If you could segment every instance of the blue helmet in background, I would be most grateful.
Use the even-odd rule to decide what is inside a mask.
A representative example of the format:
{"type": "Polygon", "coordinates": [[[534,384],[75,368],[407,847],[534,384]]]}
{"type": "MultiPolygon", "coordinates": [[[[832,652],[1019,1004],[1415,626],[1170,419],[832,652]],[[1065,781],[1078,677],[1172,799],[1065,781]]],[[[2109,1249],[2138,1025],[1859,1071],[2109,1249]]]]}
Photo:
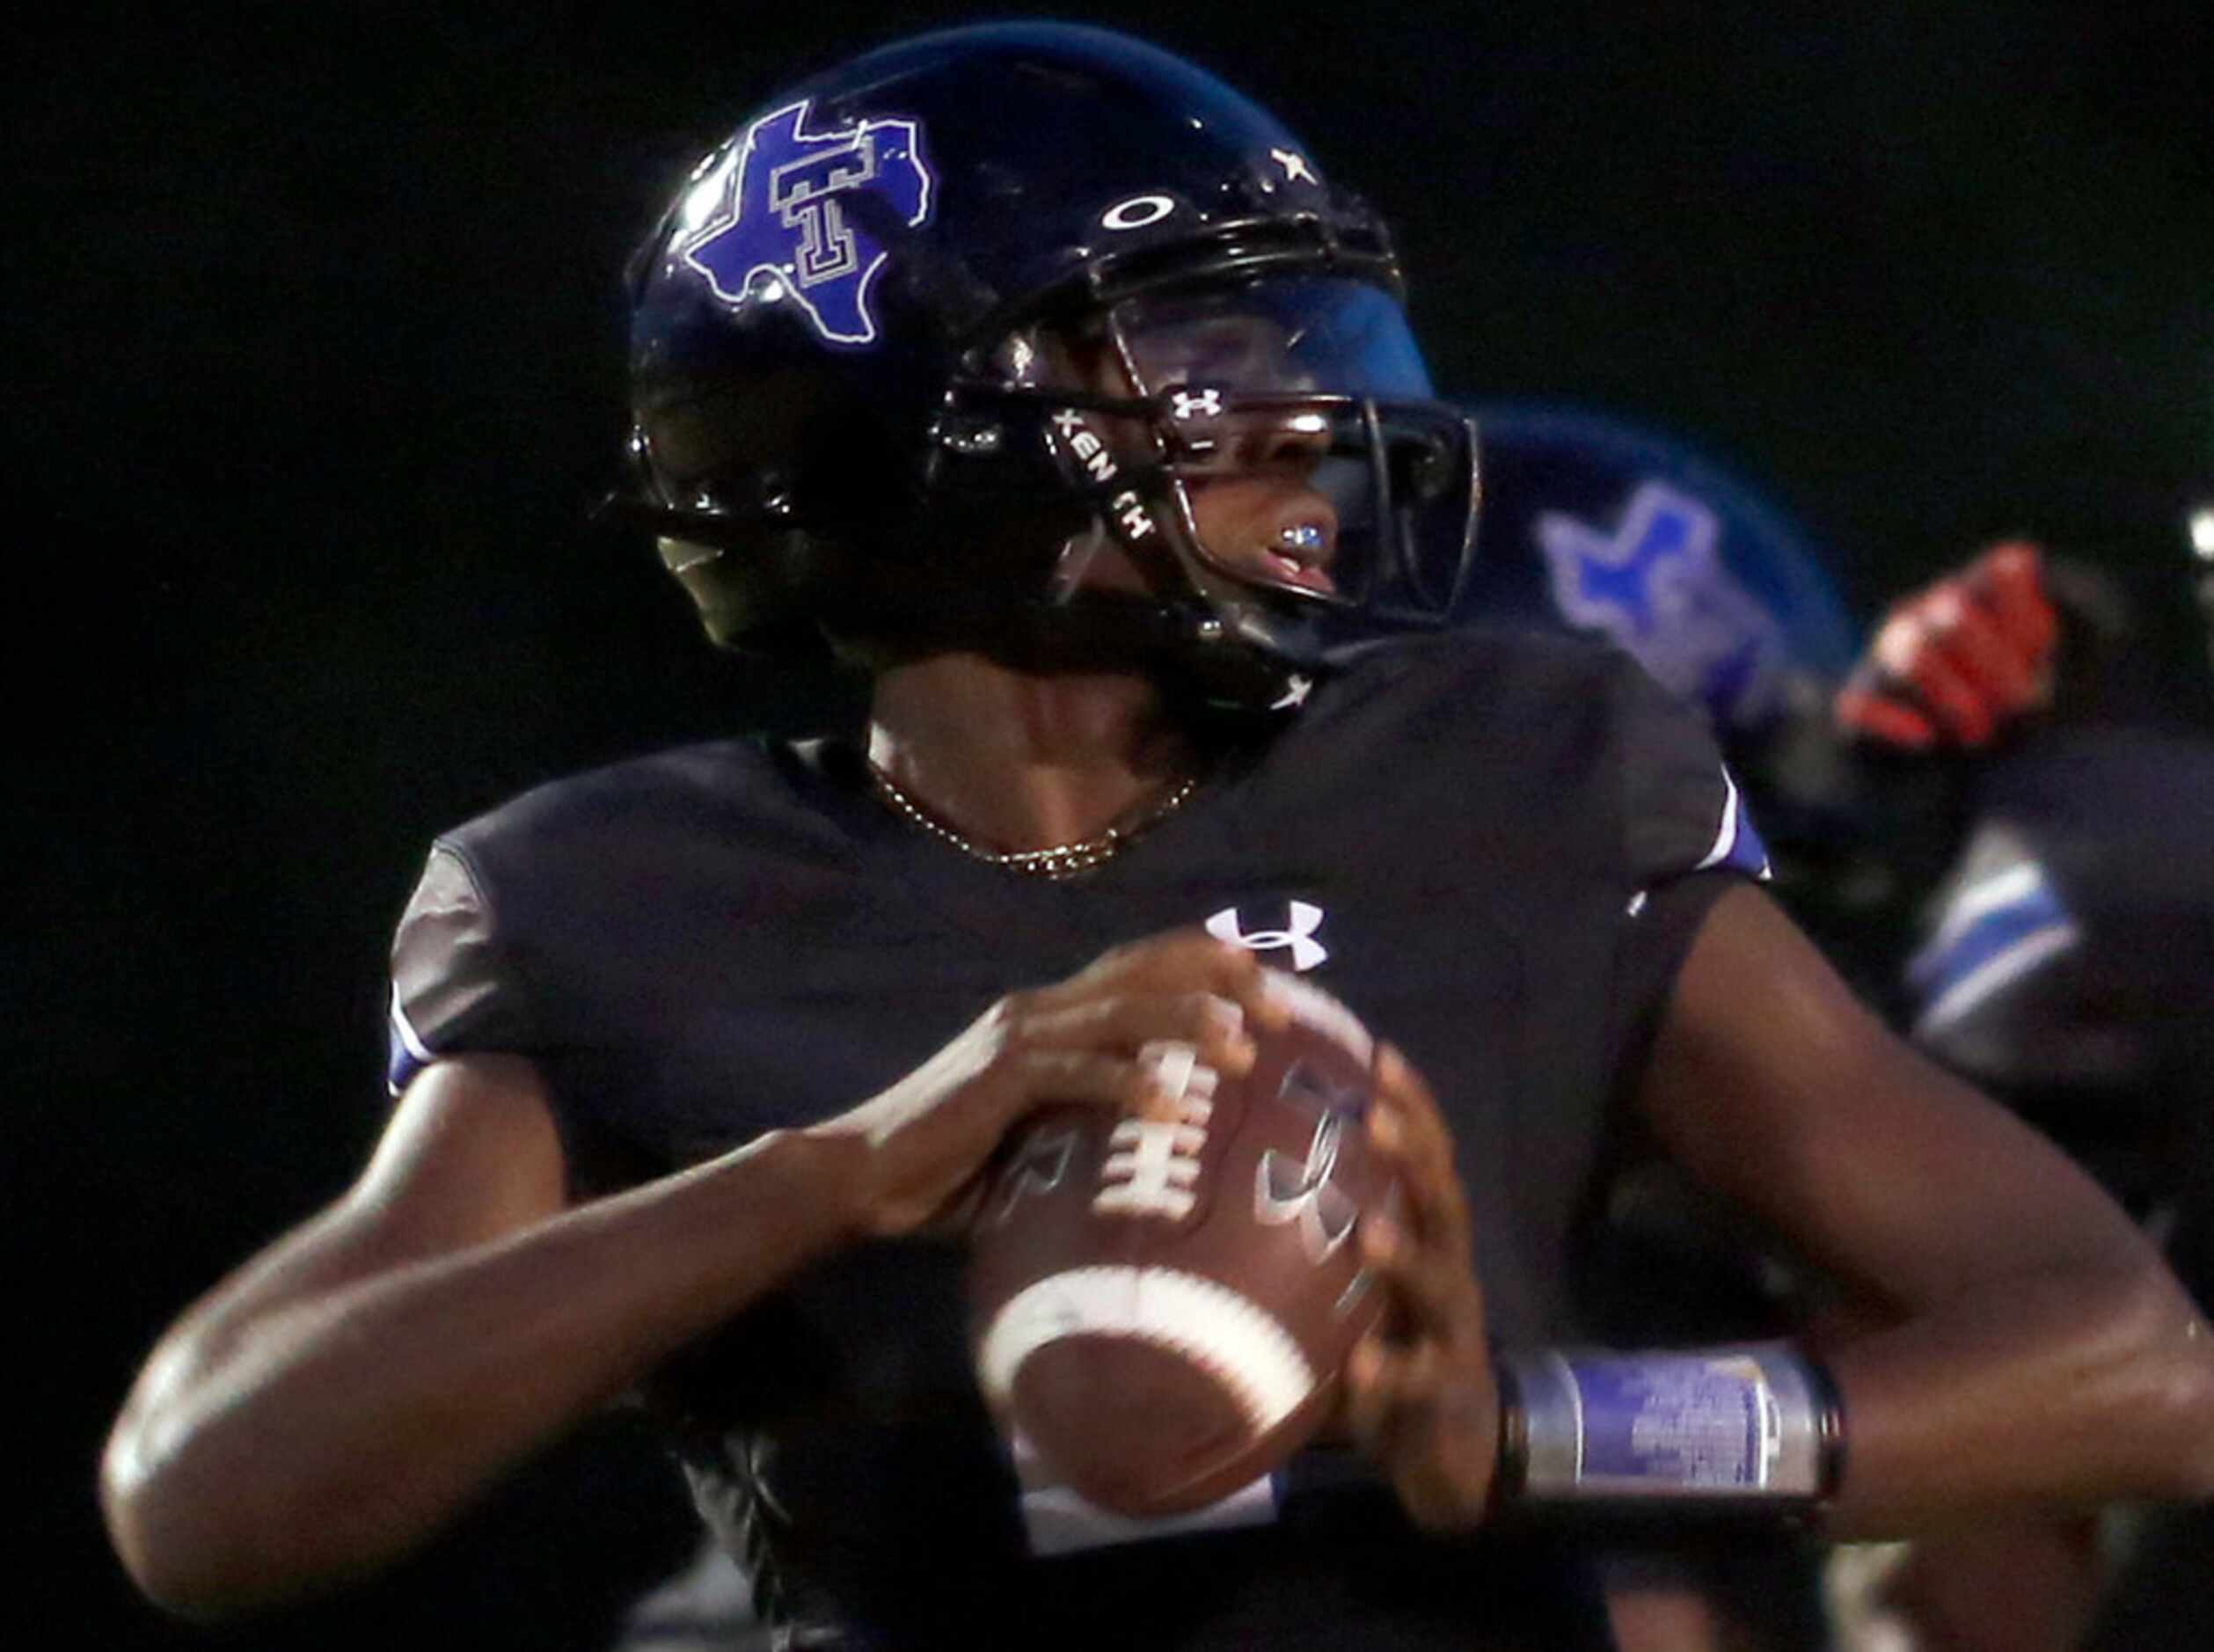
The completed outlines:
{"type": "Polygon", "coordinates": [[[1759,732],[1789,707],[1824,698],[1854,662],[1859,636],[1816,549],[1793,519],[1745,482],[1682,442],[1608,414],[1541,404],[1503,403],[1476,406],[1486,487],[1475,559],[1458,611],[1465,620],[1554,625],[1604,635],[1638,659],[1663,686],[1702,705],[1723,737],[1759,732]]]}
{"type": "Polygon", "coordinates": [[[1016,632],[1144,649],[1311,664],[1373,625],[1447,619],[1471,539],[1475,462],[1466,419],[1436,399],[1402,311],[1399,270],[1384,226],[1275,119],[1209,74],[1159,49],[1095,27],[1016,23],[959,28],[887,46],[791,87],[701,161],[633,263],[631,376],[639,513],[719,641],[735,640],[788,621],[890,627],[970,647],[1016,632]],[[1277,560],[1210,545],[1191,510],[1191,491],[1234,467],[1259,430],[1297,442],[1329,507],[1314,532],[1285,532],[1277,560]],[[1109,596],[1083,584],[1085,545],[1127,547],[1151,588],[1109,596]]]}

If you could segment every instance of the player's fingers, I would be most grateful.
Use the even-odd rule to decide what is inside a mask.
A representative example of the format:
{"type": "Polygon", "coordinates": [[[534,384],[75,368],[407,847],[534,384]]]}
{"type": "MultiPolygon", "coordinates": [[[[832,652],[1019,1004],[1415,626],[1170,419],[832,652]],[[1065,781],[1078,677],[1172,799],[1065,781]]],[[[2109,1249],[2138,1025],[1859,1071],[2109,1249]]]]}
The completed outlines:
{"type": "Polygon", "coordinates": [[[1913,659],[1907,682],[1917,699],[1929,709],[1940,727],[1966,747],[1979,747],[1988,742],[1994,731],[1994,713],[1982,694],[1946,651],[1932,646],[1922,649],[1913,659]]]}
{"type": "Polygon", "coordinates": [[[1391,1119],[1371,1117],[1371,1144],[1392,1173],[1399,1200],[1392,1217],[1421,1244],[1465,1254],[1471,1244],[1472,1226],[1465,1196],[1452,1161],[1434,1157],[1402,1158],[1392,1152],[1391,1119]]]}
{"type": "Polygon", "coordinates": [[[1377,1097],[1368,1116],[1370,1146],[1392,1167],[1407,1203],[1408,1224],[1423,1239],[1450,1246],[1465,1246],[1471,1231],[1465,1197],[1458,1178],[1450,1132],[1425,1081],[1396,1047],[1386,1043],[1378,1053],[1377,1097]]]}
{"type": "Polygon", "coordinates": [[[1253,950],[1216,937],[1199,928],[1187,927],[1154,935],[1110,950],[1084,974],[1096,974],[1129,985],[1169,990],[1186,986],[1241,985],[1259,973],[1259,961],[1253,950]]]}
{"type": "Polygon", "coordinates": [[[1836,695],[1832,716],[1846,734],[1906,750],[1922,751],[1936,744],[1936,729],[1927,716],[1919,711],[1875,690],[1858,676],[1836,695]]]}
{"type": "Polygon", "coordinates": [[[1943,623],[1933,628],[1933,643],[1981,697],[1985,705],[2002,717],[2018,713],[2032,701],[2037,691],[2037,662],[2020,650],[2002,630],[1993,617],[1977,602],[1962,602],[1950,608],[1943,623]]]}
{"type": "Polygon", "coordinates": [[[1465,1250],[1417,1243],[1388,1217],[1370,1217],[1361,1221],[1359,1233],[1363,1261],[1392,1297],[1405,1328],[1418,1341],[1433,1341],[1453,1350],[1480,1344],[1483,1334],[1483,1300],[1465,1250]]]}
{"type": "Polygon", "coordinates": [[[1398,1345],[1377,1340],[1357,1346],[1348,1363],[1349,1377],[1355,1362],[1365,1362],[1368,1371],[1366,1385],[1359,1390],[1348,1418],[1356,1443],[1394,1469],[1394,1479],[1422,1476],[1421,1442],[1443,1383],[1445,1363],[1436,1345],[1425,1342],[1398,1345]]]}
{"type": "Polygon", "coordinates": [[[1158,935],[1113,949],[1066,983],[1042,990],[1049,1001],[1070,1001],[1105,991],[1168,994],[1195,990],[1213,993],[1237,1002],[1254,1027],[1280,1028],[1290,1019],[1286,1006],[1270,993],[1264,978],[1266,973],[1253,951],[1194,928],[1158,935]]]}
{"type": "Polygon", "coordinates": [[[1034,1006],[1011,1031],[1011,1038],[1030,1048],[1133,1052],[1152,1044],[1176,1043],[1190,1048],[1199,1064],[1239,1077],[1251,1070],[1257,1052],[1246,1029],[1244,1011],[1234,1000],[1209,991],[1172,994],[1119,993],[1034,1006]]]}
{"type": "Polygon", "coordinates": [[[1925,646],[1928,618],[1925,592],[1896,603],[1880,626],[1869,647],[1867,659],[1879,682],[1896,683],[1909,680],[1917,657],[1925,646]]]}
{"type": "Polygon", "coordinates": [[[1416,1346],[1396,1346],[1379,1334],[1371,1334],[1356,1344],[1345,1362],[1346,1400],[1343,1415],[1347,1428],[1358,1445],[1380,1458],[1388,1451],[1403,1401],[1401,1396],[1412,1379],[1420,1350],[1416,1346]]]}
{"type": "Polygon", "coordinates": [[[2045,587],[2042,554],[2035,544],[2015,540],[1993,546],[1979,560],[1970,577],[1972,588],[2004,636],[2035,671],[2045,666],[2057,637],[2058,617],[2045,587]]]}
{"type": "Polygon", "coordinates": [[[1401,1143],[1399,1152],[1450,1162],[1452,1155],[1451,1135],[1434,1093],[1423,1077],[1396,1045],[1386,1042],[1378,1048],[1375,1066],[1377,1106],[1380,1113],[1392,1121],[1390,1127],[1401,1143]]]}
{"type": "Polygon", "coordinates": [[[1871,654],[1888,690],[1904,689],[1947,735],[1968,745],[1979,745],[1990,737],[1991,718],[1977,693],[1935,643],[1934,632],[1944,627],[1962,602],[1955,581],[1944,581],[1897,607],[1879,631],[1871,654]]]}
{"type": "Polygon", "coordinates": [[[1096,1105],[1130,1114],[1171,1117],[1178,1097],[1170,1093],[1165,1077],[1154,1064],[1134,1057],[1083,1049],[1030,1049],[1014,1052],[1008,1064],[1013,1078],[1005,1102],[1011,1118],[1036,1107],[1063,1102],[1096,1105]]]}
{"type": "Polygon", "coordinates": [[[1342,1369],[1344,1390],[1340,1418],[1346,1431],[1362,1448],[1375,1450],[1389,1401],[1388,1366],[1392,1356],[1379,1336],[1371,1335],[1360,1341],[1348,1354],[1342,1369]]]}

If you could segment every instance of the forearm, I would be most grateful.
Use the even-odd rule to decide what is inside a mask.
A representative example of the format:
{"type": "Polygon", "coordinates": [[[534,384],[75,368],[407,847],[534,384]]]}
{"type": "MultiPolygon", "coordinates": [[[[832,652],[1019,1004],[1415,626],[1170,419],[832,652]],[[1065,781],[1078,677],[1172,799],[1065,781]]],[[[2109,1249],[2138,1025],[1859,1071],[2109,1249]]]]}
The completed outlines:
{"type": "Polygon", "coordinates": [[[1797,1350],[1783,1343],[1616,1353],[1587,1349],[1509,1350],[1500,1354],[1497,1496],[1501,1508],[1655,1507],[1676,1510],[1822,1508],[1834,1536],[1898,1539],[1999,1517],[2080,1512],[2118,1499],[2186,1499],[2214,1494],[2214,1381],[2208,1332],[2155,1261],[2144,1270],[2030,1275],[1980,1290],[1972,1306],[1897,1323],[1852,1340],[1819,1334],[1797,1350]]]}
{"type": "Polygon", "coordinates": [[[625,1388],[684,1341],[725,1319],[845,1236],[836,1145],[780,1133],[698,1168],[481,1243],[300,1295],[266,1312],[218,1295],[164,1339],[118,1424],[105,1467],[107,1509],[119,1550],[147,1591],[174,1609],[203,1615],[237,1610],[373,1566],[415,1545],[501,1472],[625,1388]]]}
{"type": "Polygon", "coordinates": [[[1889,1537],[1941,1527],[2008,1507],[2085,1508],[2123,1498],[2194,1499],[2214,1495],[2214,1337],[2166,1270],[2149,1254],[2142,1268],[2055,1272],[1994,1283],[1936,1312],[1824,1350],[1845,1414],[1849,1454],[1832,1516],[1839,1534],[1889,1537]]]}
{"type": "Polygon", "coordinates": [[[2086,1175],[2021,1122],[1936,1069],[1878,1026],[1767,902],[1750,890],[1733,890],[1716,903],[1683,968],[1640,1093],[1647,1116],[1673,1155],[1699,1181],[1767,1222],[1803,1260],[1875,1308],[1879,1330],[1824,1349],[1843,1399],[1849,1457],[1835,1512],[1845,1531],[1889,1534],[1966,1519],[2006,1505],[2080,1506],[2123,1497],[2200,1497],[2214,1488],[2214,1346],[2156,1250],[2086,1175]]]}

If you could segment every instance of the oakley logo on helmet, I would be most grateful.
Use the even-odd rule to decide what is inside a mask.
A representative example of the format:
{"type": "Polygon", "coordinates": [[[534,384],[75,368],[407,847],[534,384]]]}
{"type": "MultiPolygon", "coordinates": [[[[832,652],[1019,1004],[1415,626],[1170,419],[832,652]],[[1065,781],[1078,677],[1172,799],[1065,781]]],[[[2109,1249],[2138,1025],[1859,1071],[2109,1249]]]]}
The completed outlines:
{"type": "Polygon", "coordinates": [[[1240,927],[1239,910],[1234,907],[1218,911],[1206,919],[1204,928],[1214,937],[1258,952],[1290,948],[1294,972],[1304,973],[1319,966],[1329,957],[1326,949],[1313,939],[1325,917],[1324,910],[1312,903],[1295,900],[1288,903],[1286,928],[1247,932],[1240,927]]]}
{"type": "Polygon", "coordinates": [[[1112,231],[1125,231],[1148,227],[1171,216],[1176,210],[1176,202],[1169,196],[1159,194],[1145,194],[1125,200],[1107,208],[1100,216],[1101,226],[1112,231]]]}
{"type": "Polygon", "coordinates": [[[705,277],[719,297],[735,305],[752,293],[767,303],[788,298],[798,305],[815,332],[834,346],[867,346],[878,336],[869,291],[889,252],[857,216],[856,203],[866,195],[911,228],[931,218],[933,179],[923,158],[919,122],[897,119],[864,120],[844,130],[818,133],[805,130],[809,103],[804,100],[765,114],[747,128],[731,167],[716,171],[701,186],[720,195],[702,216],[705,226],[683,250],[685,262],[705,277]]]}
{"type": "Polygon", "coordinates": [[[1640,483],[1611,534],[1561,512],[1540,513],[1533,530],[1548,567],[1555,607],[1571,625],[1604,633],[1635,657],[1662,686],[1700,703],[1723,725],[1757,720],[1779,686],[1774,679],[1782,647],[1778,622],[1725,567],[1717,551],[1721,529],[1716,514],[1702,502],[1660,481],[1640,483]]]}

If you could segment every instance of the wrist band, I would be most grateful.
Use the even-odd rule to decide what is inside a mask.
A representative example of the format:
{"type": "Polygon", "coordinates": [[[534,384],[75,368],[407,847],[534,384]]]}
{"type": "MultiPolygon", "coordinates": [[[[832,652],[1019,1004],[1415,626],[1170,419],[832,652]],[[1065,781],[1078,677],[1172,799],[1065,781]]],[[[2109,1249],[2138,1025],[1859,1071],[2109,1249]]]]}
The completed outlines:
{"type": "Polygon", "coordinates": [[[1623,1353],[1548,1349],[1502,1356],[1497,1363],[1501,1390],[1500,1488],[1505,1495],[1528,1504],[1641,1502],[1818,1505],[1833,1495],[1843,1471],[1843,1415],[1835,1385],[1819,1363],[1785,1346],[1771,1345],[1696,1351],[1623,1353]]]}

